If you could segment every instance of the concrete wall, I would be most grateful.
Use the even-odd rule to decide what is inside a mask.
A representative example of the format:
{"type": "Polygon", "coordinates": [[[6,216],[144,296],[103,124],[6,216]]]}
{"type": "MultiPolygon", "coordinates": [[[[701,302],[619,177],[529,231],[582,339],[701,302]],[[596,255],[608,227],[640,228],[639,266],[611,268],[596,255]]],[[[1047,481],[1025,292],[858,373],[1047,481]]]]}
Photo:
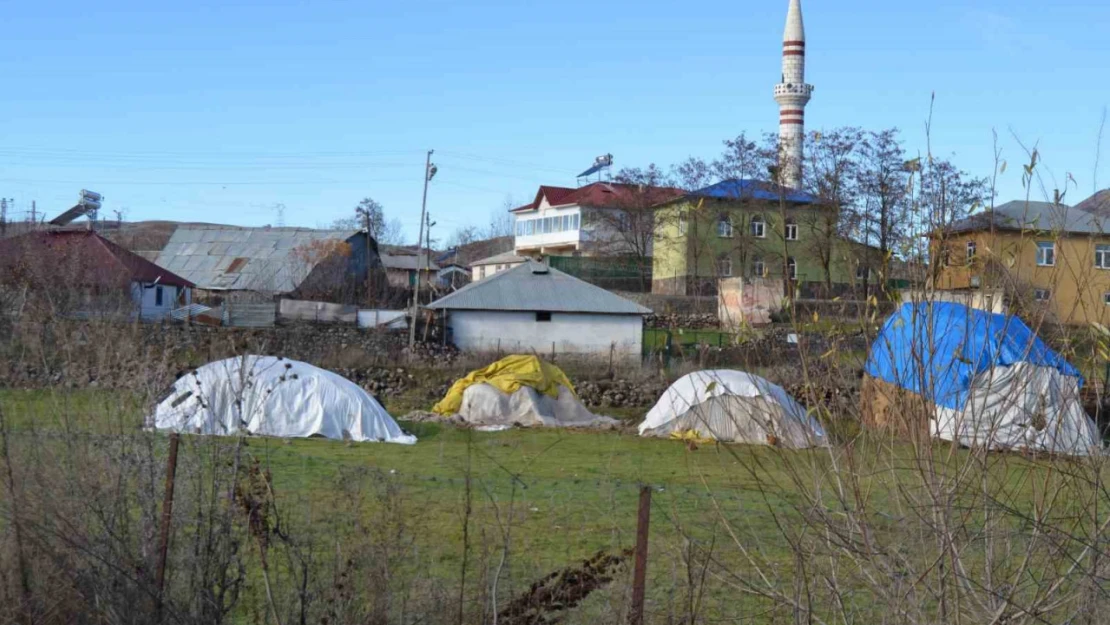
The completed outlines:
{"type": "Polygon", "coordinates": [[[550,322],[538,322],[534,312],[466,311],[449,311],[448,322],[453,342],[461,349],[470,351],[535,352],[550,355],[553,343],[556,353],[591,353],[608,356],[612,344],[616,344],[616,353],[628,357],[639,357],[641,353],[643,326],[643,317],[636,315],[612,315],[552,313],[550,322]]]}
{"type": "Polygon", "coordinates": [[[472,273],[471,280],[475,282],[520,265],[523,262],[506,263],[485,265],[475,266],[471,268],[472,273]]]}

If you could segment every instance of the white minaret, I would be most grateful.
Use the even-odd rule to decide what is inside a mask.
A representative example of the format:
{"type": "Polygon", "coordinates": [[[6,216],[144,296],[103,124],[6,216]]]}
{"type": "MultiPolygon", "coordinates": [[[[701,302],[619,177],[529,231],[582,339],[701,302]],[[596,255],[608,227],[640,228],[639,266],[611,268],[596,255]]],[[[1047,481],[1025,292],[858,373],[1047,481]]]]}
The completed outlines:
{"type": "Polygon", "coordinates": [[[796,189],[801,185],[804,144],[804,111],[814,89],[812,85],[805,84],[805,37],[800,0],[790,0],[783,41],[782,81],[774,87],[774,98],[779,105],[780,112],[779,133],[783,174],[782,179],[785,185],[796,189]]]}

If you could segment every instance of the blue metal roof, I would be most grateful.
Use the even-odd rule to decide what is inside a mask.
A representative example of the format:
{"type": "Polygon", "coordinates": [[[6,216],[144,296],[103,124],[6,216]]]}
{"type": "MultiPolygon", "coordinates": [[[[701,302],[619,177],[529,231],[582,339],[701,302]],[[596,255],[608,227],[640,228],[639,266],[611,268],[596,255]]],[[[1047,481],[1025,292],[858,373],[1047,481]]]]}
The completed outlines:
{"type": "Polygon", "coordinates": [[[770,201],[778,201],[782,196],[787,202],[806,204],[818,203],[818,198],[813,194],[799,190],[779,187],[771,182],[752,179],[734,179],[722,181],[690,193],[691,197],[705,197],[719,199],[752,199],[770,201]]]}

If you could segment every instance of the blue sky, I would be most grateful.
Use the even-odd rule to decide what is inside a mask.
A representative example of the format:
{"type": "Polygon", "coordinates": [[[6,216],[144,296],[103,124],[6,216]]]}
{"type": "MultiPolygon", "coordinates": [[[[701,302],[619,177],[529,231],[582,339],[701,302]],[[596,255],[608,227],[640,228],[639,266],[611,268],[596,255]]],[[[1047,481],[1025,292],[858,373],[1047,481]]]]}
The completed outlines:
{"type": "MultiPolygon", "coordinates": [[[[82,186],[105,194],[107,211],[126,209],[127,219],[174,219],[257,225],[276,222],[275,203],[284,203],[286,224],[316,226],[347,215],[362,196],[373,196],[416,237],[424,151],[435,147],[439,173],[428,198],[441,235],[462,224],[484,225],[508,197],[528,201],[539,184],[570,184],[598,153],[613,152],[617,166],[674,163],[690,155],[715,156],[725,137],[775,130],[778,112],[770,92],[778,77],[786,0],[713,1],[409,2],[38,2],[0,0],[4,25],[0,48],[0,196],[16,198],[16,212],[29,209],[32,198],[50,215],[69,207],[82,186]]],[[[803,0],[808,43],[807,80],[817,87],[807,111],[808,129],[849,125],[902,128],[909,150],[924,151],[930,93],[936,91],[931,148],[980,176],[992,172],[992,129],[1010,166],[999,184],[1003,200],[1023,196],[1019,163],[1027,159],[1014,136],[1042,151],[1046,187],[1063,186],[1069,173],[1078,183],[1067,199],[1086,197],[1097,182],[1110,187],[1110,169],[1094,172],[1100,116],[1110,100],[1110,45],[1104,42],[1110,6],[1089,0],[938,1],[918,3],[865,0],[803,0]]]]}

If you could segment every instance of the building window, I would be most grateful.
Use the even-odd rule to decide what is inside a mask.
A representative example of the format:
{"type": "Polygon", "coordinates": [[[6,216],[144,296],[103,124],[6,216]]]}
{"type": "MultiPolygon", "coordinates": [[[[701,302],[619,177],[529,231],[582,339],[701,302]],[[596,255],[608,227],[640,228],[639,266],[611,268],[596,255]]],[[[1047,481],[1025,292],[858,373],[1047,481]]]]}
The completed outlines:
{"type": "Polygon", "coordinates": [[[723,255],[718,258],[717,263],[718,275],[721,277],[728,277],[732,275],[732,260],[725,255],[723,255]]]}
{"type": "Polygon", "coordinates": [[[580,229],[580,214],[574,214],[572,217],[572,230],[576,230],[580,229]]]}
{"type": "Polygon", "coordinates": [[[552,313],[547,311],[541,311],[535,313],[536,318],[536,322],[552,322],[552,313]]]}
{"type": "Polygon", "coordinates": [[[796,261],[794,257],[788,257],[787,262],[787,274],[790,280],[797,280],[797,265],[796,261]]]}
{"type": "Polygon", "coordinates": [[[789,241],[794,241],[798,240],[798,225],[793,218],[787,220],[785,227],[785,239],[789,241]]]}
{"type": "Polygon", "coordinates": [[[752,217],[750,224],[750,231],[752,236],[758,238],[765,238],[766,234],[766,223],[761,215],[757,215],[752,217]]]}
{"type": "Polygon", "coordinates": [[[678,235],[683,236],[687,234],[688,226],[687,215],[683,212],[679,214],[678,221],[678,235]]]}
{"type": "Polygon", "coordinates": [[[1048,301],[1051,296],[1051,291],[1048,289],[1034,289],[1034,299],[1041,302],[1048,301]]]}
{"type": "Polygon", "coordinates": [[[759,278],[765,277],[766,273],[765,263],[760,256],[753,256],[752,261],[752,277],[759,278]]]}
{"type": "Polygon", "coordinates": [[[155,286],[155,305],[159,307],[163,306],[163,286],[155,286]]]}
{"type": "Polygon", "coordinates": [[[1095,256],[1095,262],[1094,264],[1096,268],[1106,269],[1110,269],[1110,245],[1096,245],[1095,256]]]}
{"type": "Polygon", "coordinates": [[[487,267],[484,265],[479,267],[479,279],[484,279],[486,276],[487,267]]]}
{"type": "Polygon", "coordinates": [[[977,243],[974,241],[968,241],[966,244],[966,258],[968,262],[972,261],[976,255],[977,249],[977,243]]]}
{"type": "Polygon", "coordinates": [[[1054,242],[1048,241],[1039,241],[1037,244],[1037,254],[1036,261],[1038,266],[1055,266],[1055,246],[1054,242]]]}
{"type": "Polygon", "coordinates": [[[733,226],[731,218],[727,215],[719,215],[717,226],[717,233],[720,238],[732,238],[733,234],[733,226]]]}
{"type": "Polygon", "coordinates": [[[866,266],[862,265],[857,267],[856,273],[856,277],[857,281],[865,281],[870,279],[870,268],[866,266]]]}
{"type": "Polygon", "coordinates": [[[1106,292],[1103,296],[1105,305],[1110,306],[1110,292],[1106,292]]]}

